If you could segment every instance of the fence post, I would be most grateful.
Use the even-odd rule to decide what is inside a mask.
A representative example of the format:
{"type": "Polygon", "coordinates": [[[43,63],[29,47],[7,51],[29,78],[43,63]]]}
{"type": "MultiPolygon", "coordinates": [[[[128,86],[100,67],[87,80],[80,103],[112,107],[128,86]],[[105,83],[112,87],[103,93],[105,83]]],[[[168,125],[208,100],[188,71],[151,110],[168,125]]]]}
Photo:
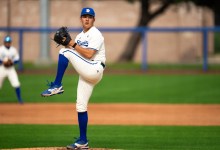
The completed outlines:
{"type": "Polygon", "coordinates": [[[203,29],[203,71],[207,71],[208,69],[208,61],[207,63],[208,59],[207,61],[208,53],[208,30],[207,29],[203,29]]]}
{"type": "Polygon", "coordinates": [[[147,62],[147,35],[148,31],[147,33],[147,28],[143,28],[141,31],[142,35],[142,70],[146,71],[148,69],[147,62]]]}
{"type": "Polygon", "coordinates": [[[23,30],[21,29],[19,29],[19,52],[20,60],[18,64],[18,69],[19,71],[23,71],[23,30]]]}

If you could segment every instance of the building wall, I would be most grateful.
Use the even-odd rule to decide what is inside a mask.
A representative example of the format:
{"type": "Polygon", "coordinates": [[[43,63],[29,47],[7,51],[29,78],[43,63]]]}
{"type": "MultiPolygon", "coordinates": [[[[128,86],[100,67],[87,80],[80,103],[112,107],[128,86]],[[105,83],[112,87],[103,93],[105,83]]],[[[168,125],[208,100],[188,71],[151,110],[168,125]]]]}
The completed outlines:
{"type": "MultiPolygon", "coordinates": [[[[50,0],[50,6],[49,11],[50,17],[49,21],[50,27],[58,27],[62,26],[73,27],[80,27],[79,16],[82,7],[86,6],[93,7],[96,13],[96,20],[95,25],[98,27],[135,27],[138,20],[140,3],[138,0],[133,3],[129,3],[123,0],[113,1],[98,0],[96,1],[68,0],[50,0]]],[[[202,56],[202,38],[201,33],[185,32],[183,33],[149,33],[148,38],[147,56],[150,63],[176,63],[195,62],[201,60],[202,56]]],[[[211,10],[199,8],[190,3],[188,4],[180,4],[176,6],[172,6],[162,15],[161,15],[151,22],[150,27],[194,27],[213,26],[213,15],[211,10]]],[[[10,0],[11,7],[10,12],[11,17],[8,22],[8,0],[0,0],[0,17],[1,19],[0,26],[5,27],[9,24],[13,27],[40,27],[40,0],[10,0]]],[[[107,54],[107,62],[115,62],[123,51],[131,33],[114,33],[104,32],[105,42],[107,54]]],[[[32,62],[36,62],[39,60],[40,52],[40,33],[24,33],[23,56],[24,61],[32,62]]],[[[56,45],[51,39],[49,51],[53,61],[57,60],[59,48],[56,48],[56,45]]],[[[135,55],[135,62],[140,62],[142,57],[142,45],[140,44],[135,55]]],[[[210,33],[209,40],[209,50],[211,54],[213,51],[213,37],[210,33]]],[[[18,33],[11,33],[14,40],[14,45],[18,47],[18,33]]],[[[5,32],[0,32],[0,39],[3,39],[6,34],[5,32]]],[[[47,38],[52,38],[54,34],[49,34],[47,38]]],[[[71,33],[73,39],[76,35],[76,33],[71,33]]],[[[157,5],[151,8],[156,9],[157,5]]]]}

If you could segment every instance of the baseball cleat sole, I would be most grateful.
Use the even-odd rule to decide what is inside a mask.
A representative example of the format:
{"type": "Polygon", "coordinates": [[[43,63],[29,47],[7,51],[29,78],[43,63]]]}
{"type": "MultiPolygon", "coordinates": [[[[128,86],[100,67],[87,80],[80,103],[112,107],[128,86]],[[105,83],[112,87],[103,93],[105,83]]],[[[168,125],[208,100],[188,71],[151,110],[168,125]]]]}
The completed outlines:
{"type": "Polygon", "coordinates": [[[80,147],[76,148],[71,148],[67,147],[67,150],[88,150],[90,148],[88,147],[83,147],[85,148],[80,147]]]}
{"type": "Polygon", "coordinates": [[[54,94],[41,94],[42,97],[47,97],[59,94],[63,94],[65,92],[64,91],[54,94]]]}

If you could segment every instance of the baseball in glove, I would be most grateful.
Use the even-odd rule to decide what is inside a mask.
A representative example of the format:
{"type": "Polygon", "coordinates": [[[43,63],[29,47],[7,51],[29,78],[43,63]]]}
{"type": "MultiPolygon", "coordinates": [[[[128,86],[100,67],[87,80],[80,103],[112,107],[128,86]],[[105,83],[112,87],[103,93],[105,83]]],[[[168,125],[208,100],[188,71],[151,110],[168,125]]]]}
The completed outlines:
{"type": "Polygon", "coordinates": [[[71,37],[67,28],[68,27],[62,27],[58,29],[54,35],[54,39],[53,39],[58,45],[59,46],[60,45],[67,46],[71,40],[71,37]]]}
{"type": "Polygon", "coordinates": [[[3,65],[7,68],[11,67],[12,65],[13,67],[13,63],[11,59],[7,58],[5,58],[3,62],[3,65]]]}

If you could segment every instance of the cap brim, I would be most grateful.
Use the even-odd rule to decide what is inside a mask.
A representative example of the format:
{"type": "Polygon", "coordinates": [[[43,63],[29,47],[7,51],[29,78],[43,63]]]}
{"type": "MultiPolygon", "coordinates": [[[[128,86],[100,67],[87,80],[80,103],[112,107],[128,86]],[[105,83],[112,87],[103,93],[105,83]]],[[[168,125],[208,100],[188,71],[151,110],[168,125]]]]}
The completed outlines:
{"type": "Polygon", "coordinates": [[[81,13],[81,16],[85,15],[89,15],[94,17],[94,15],[92,14],[87,13],[83,13],[82,15],[81,13]]]}

